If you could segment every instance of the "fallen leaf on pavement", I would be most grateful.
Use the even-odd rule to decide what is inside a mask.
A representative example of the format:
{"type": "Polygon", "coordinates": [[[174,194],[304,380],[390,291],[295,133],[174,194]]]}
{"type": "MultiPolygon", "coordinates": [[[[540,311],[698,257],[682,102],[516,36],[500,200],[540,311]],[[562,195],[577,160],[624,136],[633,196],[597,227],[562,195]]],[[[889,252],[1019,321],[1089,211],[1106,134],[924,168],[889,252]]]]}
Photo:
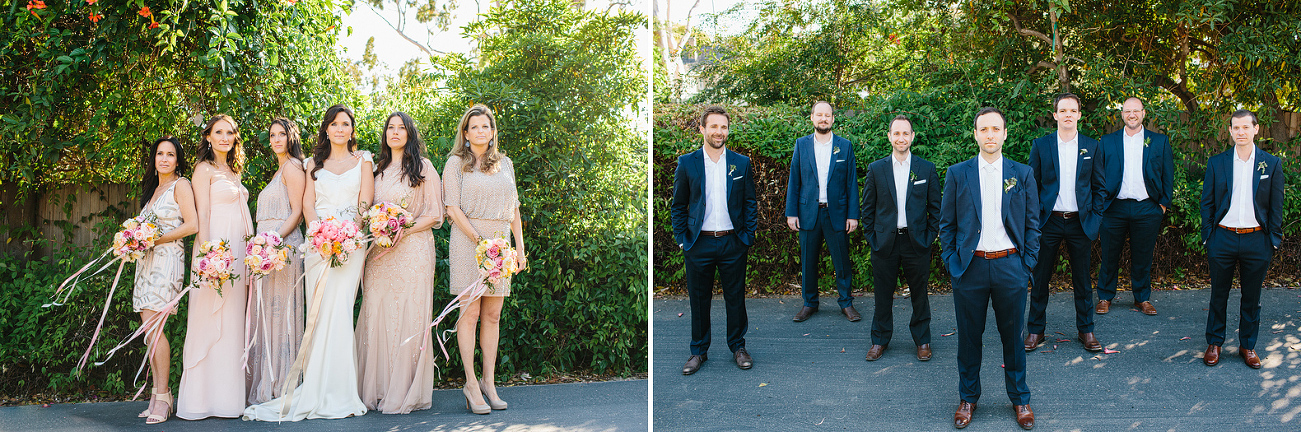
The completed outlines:
{"type": "Polygon", "coordinates": [[[678,313],[677,315],[678,317],[682,317],[683,315],[683,313],[678,313]]]}
{"type": "Polygon", "coordinates": [[[761,383],[760,382],[759,387],[767,386],[769,384],[765,383],[761,383]]]}
{"type": "Polygon", "coordinates": [[[1186,336],[1180,339],[1181,341],[1184,340],[1189,340],[1192,338],[1190,337],[1186,336]]]}
{"type": "Polygon", "coordinates": [[[944,334],[940,335],[943,337],[951,336],[957,333],[955,332],[952,332],[944,334]]]}
{"type": "Polygon", "coordinates": [[[1064,342],[1070,342],[1070,340],[1068,339],[1059,338],[1055,341],[1059,343],[1064,342]]]}
{"type": "Polygon", "coordinates": [[[1106,354],[1112,354],[1117,353],[1120,351],[1111,349],[1104,348],[1103,353],[1106,354]]]}
{"type": "Polygon", "coordinates": [[[842,348],[841,353],[845,353],[846,352],[844,348],[842,348]]]}

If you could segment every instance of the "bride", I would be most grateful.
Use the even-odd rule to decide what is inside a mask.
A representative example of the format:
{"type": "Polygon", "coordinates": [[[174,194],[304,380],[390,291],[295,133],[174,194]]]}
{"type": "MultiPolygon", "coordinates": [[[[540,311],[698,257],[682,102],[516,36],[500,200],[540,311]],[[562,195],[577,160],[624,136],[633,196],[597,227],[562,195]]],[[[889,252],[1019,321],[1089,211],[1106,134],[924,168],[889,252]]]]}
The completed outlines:
{"type": "MultiPolygon", "coordinates": [[[[243,420],[297,421],[309,418],[342,418],[366,413],[367,409],[359,397],[356,362],[354,353],[353,308],[363,269],[365,248],[354,251],[344,265],[331,268],[315,251],[307,252],[305,259],[307,322],[302,346],[285,386],[297,384],[297,372],[302,371],[302,383],[291,392],[285,391],[286,396],[244,409],[243,420]]],[[[358,212],[367,209],[373,197],[374,182],[371,154],[355,150],[354,113],[345,105],[334,105],[327,110],[320,126],[312,158],[306,163],[307,181],[303,203],[315,203],[303,209],[307,223],[332,216],[358,221],[358,212]]]]}

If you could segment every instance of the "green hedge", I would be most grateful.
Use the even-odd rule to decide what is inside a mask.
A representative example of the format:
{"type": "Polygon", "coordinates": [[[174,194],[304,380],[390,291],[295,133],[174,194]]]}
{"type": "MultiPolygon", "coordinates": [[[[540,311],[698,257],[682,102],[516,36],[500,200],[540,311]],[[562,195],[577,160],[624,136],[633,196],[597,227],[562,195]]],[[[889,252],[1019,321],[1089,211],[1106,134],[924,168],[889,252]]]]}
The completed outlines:
{"type": "MultiPolygon", "coordinates": [[[[865,175],[868,164],[889,154],[890,148],[886,136],[889,120],[899,113],[911,116],[917,136],[913,146],[914,153],[935,163],[942,179],[948,167],[976,155],[971,117],[981,106],[996,106],[1007,114],[1009,135],[1003,150],[1006,157],[1022,162],[1027,161],[1032,140],[1056,130],[1050,114],[1052,96],[1036,83],[1022,82],[974,89],[953,85],[922,92],[908,92],[865,98],[861,106],[837,109],[835,133],[853,141],[860,176],[865,175]]],[[[749,287],[753,293],[798,293],[799,276],[798,235],[785,226],[784,209],[788,167],[795,138],[811,133],[807,107],[770,106],[766,107],[728,107],[733,117],[728,148],[751,157],[758,194],[759,232],[750,252],[749,287]]],[[[1206,278],[1205,253],[1198,237],[1200,218],[1198,203],[1207,158],[1232,144],[1189,138],[1211,136],[1224,125],[1212,119],[1190,120],[1170,102],[1157,100],[1147,104],[1149,126],[1171,135],[1176,162],[1174,205],[1159,240],[1153,276],[1159,290],[1175,282],[1196,284],[1206,278]]],[[[701,146],[694,121],[703,106],[663,104],[656,106],[654,121],[654,222],[655,284],[659,292],[685,293],[682,257],[673,240],[669,211],[676,158],[701,146]]],[[[1123,125],[1115,109],[1126,95],[1115,93],[1093,98],[1085,95],[1085,112],[1080,124],[1082,133],[1096,138],[1123,125]]],[[[1301,194],[1296,187],[1301,183],[1297,162],[1286,156],[1291,150],[1266,140],[1260,147],[1284,158],[1287,178],[1284,233],[1290,236],[1301,231],[1301,194]]],[[[1301,244],[1285,236],[1283,249],[1275,255],[1268,284],[1291,284],[1300,267],[1297,257],[1301,244]]],[[[850,253],[858,290],[871,288],[870,248],[859,232],[851,236],[850,253]]],[[[932,259],[931,286],[944,291],[949,282],[939,257],[937,241],[932,259]]],[[[819,284],[825,292],[835,286],[829,257],[824,252],[819,284]]],[[[1053,284],[1066,285],[1064,256],[1058,263],[1059,273],[1053,284]]],[[[1128,252],[1124,252],[1121,269],[1128,268],[1128,252]]],[[[1098,246],[1095,242],[1093,263],[1097,263],[1098,246]]],[[[1122,271],[1122,287],[1128,281],[1122,271]]]]}

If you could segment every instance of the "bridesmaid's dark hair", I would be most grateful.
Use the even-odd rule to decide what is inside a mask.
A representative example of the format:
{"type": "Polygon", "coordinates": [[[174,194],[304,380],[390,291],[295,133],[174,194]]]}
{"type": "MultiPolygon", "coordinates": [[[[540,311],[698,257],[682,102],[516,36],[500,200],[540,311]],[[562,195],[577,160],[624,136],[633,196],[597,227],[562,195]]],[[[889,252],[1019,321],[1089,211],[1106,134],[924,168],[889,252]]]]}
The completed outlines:
{"type": "Polygon", "coordinates": [[[422,160],[425,156],[425,146],[414,121],[411,116],[406,113],[399,111],[390,114],[381,128],[380,133],[380,152],[375,169],[375,175],[379,177],[392,161],[392,150],[387,144],[386,131],[389,123],[395,117],[401,118],[407,133],[407,141],[405,146],[401,163],[402,175],[408,178],[411,187],[417,187],[426,179],[422,174],[422,160]]]}
{"type": "Polygon", "coordinates": [[[347,144],[347,150],[351,152],[356,149],[357,145],[355,133],[356,127],[356,119],[355,115],[351,109],[345,105],[341,104],[337,104],[327,109],[320,124],[314,145],[312,158],[314,165],[310,173],[311,179],[316,180],[317,171],[322,169],[326,160],[330,157],[332,147],[328,135],[328,128],[330,123],[336,118],[339,113],[346,113],[352,124],[354,131],[347,144]]]}
{"type": "Polygon", "coordinates": [[[160,182],[155,160],[160,144],[164,142],[170,142],[174,146],[177,157],[177,162],[174,174],[182,178],[189,169],[189,167],[184,148],[179,138],[170,136],[165,136],[148,145],[149,150],[142,159],[146,171],[141,181],[141,198],[140,203],[141,207],[148,204],[160,182]]]}
{"type": "Polygon", "coordinates": [[[234,142],[232,148],[227,154],[227,164],[234,174],[239,174],[243,171],[245,160],[245,156],[243,152],[242,140],[239,133],[238,125],[234,119],[228,115],[224,114],[218,114],[209,120],[201,135],[196,156],[196,164],[215,159],[215,152],[212,148],[212,145],[208,138],[211,134],[216,123],[220,121],[227,121],[231,126],[234,133],[234,142]]]}
{"type": "Polygon", "coordinates": [[[302,162],[304,157],[301,145],[301,132],[295,122],[284,117],[280,117],[273,120],[267,128],[268,136],[268,145],[270,141],[270,127],[279,124],[286,132],[286,153],[292,158],[302,162]]]}

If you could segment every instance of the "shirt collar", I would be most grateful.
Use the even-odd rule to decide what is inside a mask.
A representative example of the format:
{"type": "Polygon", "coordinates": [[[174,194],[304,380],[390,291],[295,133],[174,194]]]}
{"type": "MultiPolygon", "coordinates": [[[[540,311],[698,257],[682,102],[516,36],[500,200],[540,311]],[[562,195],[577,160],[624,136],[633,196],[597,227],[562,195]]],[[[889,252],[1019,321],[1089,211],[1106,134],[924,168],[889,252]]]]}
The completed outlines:
{"type": "Polygon", "coordinates": [[[910,164],[911,158],[911,152],[908,152],[904,160],[902,162],[896,158],[893,153],[889,156],[891,161],[896,165],[903,164],[910,164]]]}
{"type": "Polygon", "coordinates": [[[813,136],[813,140],[815,144],[823,146],[829,146],[835,138],[834,132],[830,134],[830,138],[825,141],[818,141],[816,133],[813,136]]]}
{"type": "Polygon", "coordinates": [[[1249,163],[1253,161],[1256,148],[1253,143],[1248,159],[1244,160],[1239,157],[1236,147],[1231,150],[1234,156],[1235,161],[1243,162],[1247,162],[1249,163]]]}
{"type": "Polygon", "coordinates": [[[1063,144],[1070,145],[1075,145],[1078,141],[1079,136],[1079,132],[1077,131],[1074,138],[1068,141],[1062,139],[1060,133],[1057,136],[1057,141],[1059,145],[1063,144]]]}
{"type": "Polygon", "coordinates": [[[983,169],[991,166],[997,168],[1001,168],[1003,161],[1003,157],[1001,154],[998,159],[991,163],[986,163],[984,158],[980,156],[977,156],[979,167],[983,169]]]}
{"type": "Polygon", "coordinates": [[[706,163],[722,163],[726,161],[727,149],[725,145],[722,149],[723,152],[718,161],[719,162],[714,162],[705,149],[709,144],[702,144],[702,156],[706,163]]]}

